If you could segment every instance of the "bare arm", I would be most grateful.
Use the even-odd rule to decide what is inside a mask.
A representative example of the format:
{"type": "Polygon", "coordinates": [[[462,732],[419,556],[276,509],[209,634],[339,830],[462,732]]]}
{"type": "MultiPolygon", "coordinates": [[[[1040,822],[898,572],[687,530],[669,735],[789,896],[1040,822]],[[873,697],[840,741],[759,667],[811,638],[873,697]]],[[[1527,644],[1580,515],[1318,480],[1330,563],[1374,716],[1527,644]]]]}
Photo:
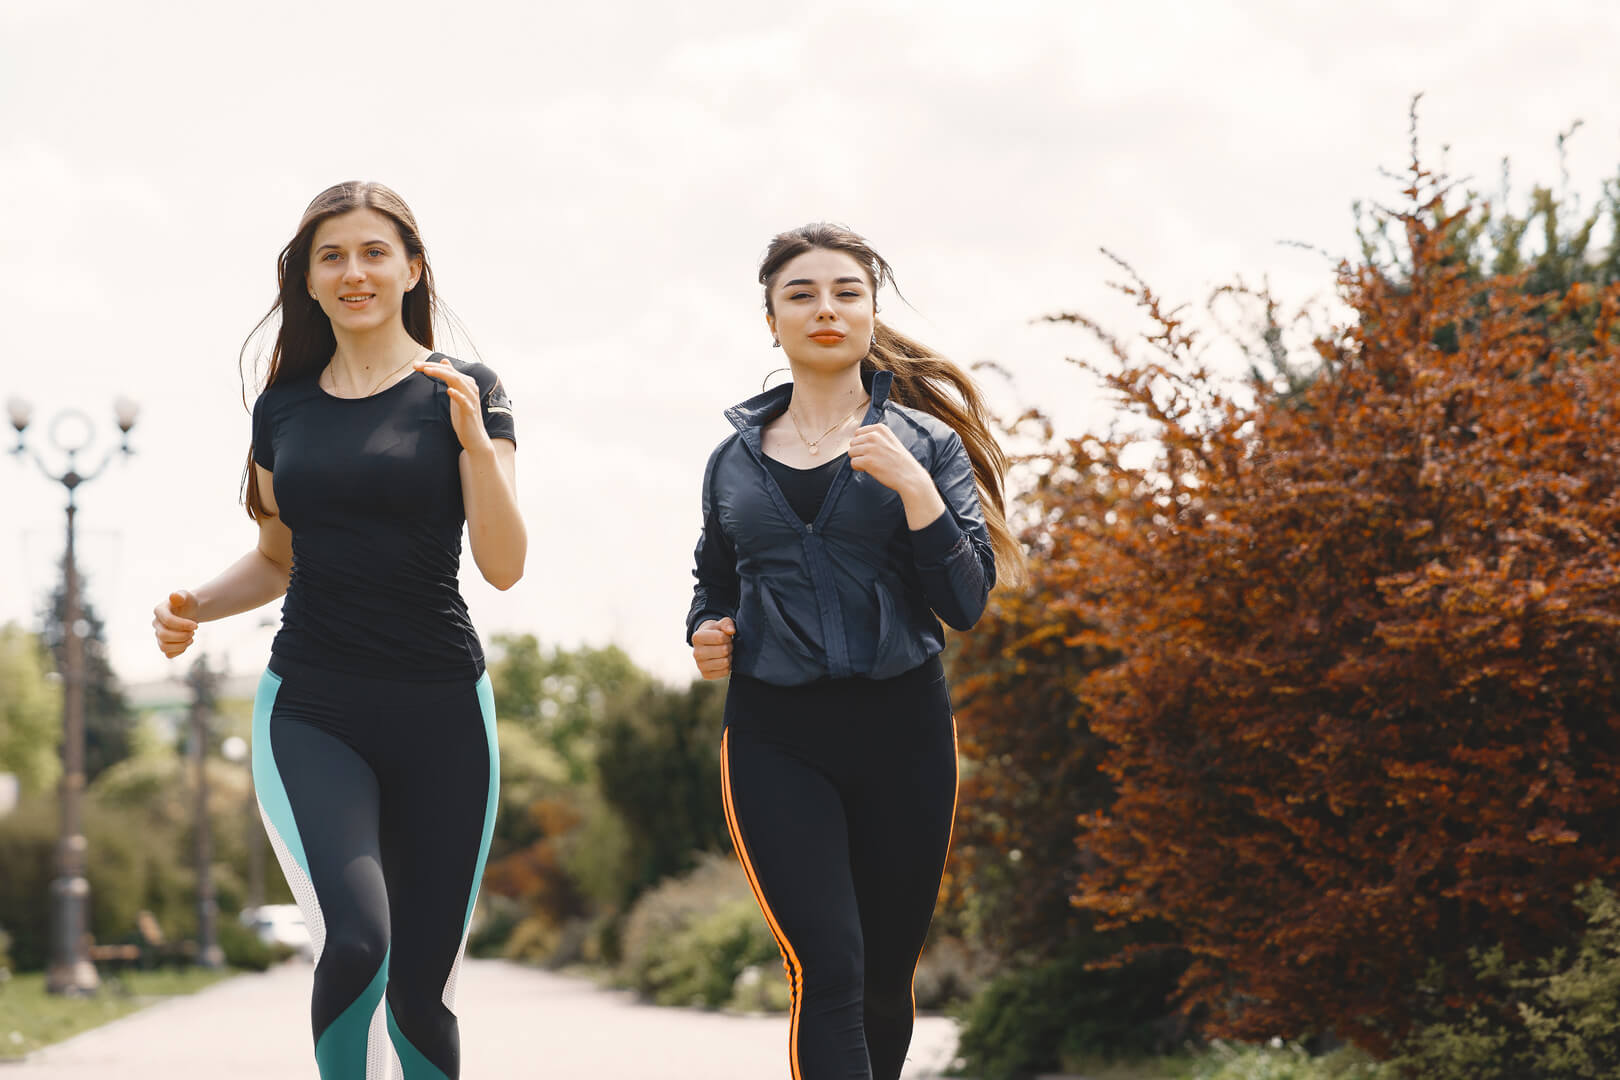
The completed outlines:
{"type": "Polygon", "coordinates": [[[498,589],[509,589],[523,574],[527,542],[525,526],[517,503],[515,481],[515,444],[504,438],[486,439],[487,450],[464,450],[458,459],[470,545],[475,562],[485,579],[498,589]]]}
{"type": "Polygon", "coordinates": [[[194,590],[176,590],[155,607],[153,624],[160,649],[172,659],[191,645],[197,625],[257,608],[285,594],[288,586],[292,562],[291,532],[282,521],[274,498],[272,473],[255,464],[261,498],[272,515],[260,518],[258,545],[222,572],[194,590]]]}

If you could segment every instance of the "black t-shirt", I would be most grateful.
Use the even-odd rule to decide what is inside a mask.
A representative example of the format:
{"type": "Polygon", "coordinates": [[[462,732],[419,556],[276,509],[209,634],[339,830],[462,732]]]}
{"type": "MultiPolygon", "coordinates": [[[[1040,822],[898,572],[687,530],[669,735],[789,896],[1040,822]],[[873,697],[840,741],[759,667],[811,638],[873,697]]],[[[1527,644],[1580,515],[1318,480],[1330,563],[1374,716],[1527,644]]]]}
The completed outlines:
{"type": "MultiPolygon", "coordinates": [[[[418,681],[479,677],[484,655],[457,584],[465,511],[459,473],[460,444],[452,425],[448,395],[442,382],[414,370],[399,382],[367,398],[345,399],[326,394],[314,377],[279,382],[262,393],[253,409],[253,459],[273,474],[275,502],[292,535],[293,565],[278,633],[271,648],[275,654],[348,673],[418,681]]],[[[516,439],[510,403],[497,375],[483,364],[450,360],[479,385],[485,429],[492,438],[516,439]]]]}
{"type": "Polygon", "coordinates": [[[825,499],[838,465],[846,455],[842,454],[809,469],[798,469],[765,454],[766,467],[778,484],[790,506],[805,524],[813,523],[825,499]]]}

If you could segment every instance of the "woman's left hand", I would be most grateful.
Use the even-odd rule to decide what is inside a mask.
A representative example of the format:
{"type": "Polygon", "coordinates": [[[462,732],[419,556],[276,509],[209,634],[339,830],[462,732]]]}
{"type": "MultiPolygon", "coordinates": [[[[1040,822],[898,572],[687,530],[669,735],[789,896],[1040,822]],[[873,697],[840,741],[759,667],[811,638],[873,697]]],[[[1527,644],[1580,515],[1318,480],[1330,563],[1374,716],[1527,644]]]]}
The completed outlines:
{"type": "Polygon", "coordinates": [[[425,359],[416,361],[414,366],[416,370],[445,383],[449,396],[452,422],[455,433],[463,449],[469,451],[492,449],[492,441],[484,426],[479,389],[474,378],[457,370],[449,361],[433,362],[425,359]]]}
{"type": "Polygon", "coordinates": [[[881,423],[859,427],[850,442],[848,449],[851,468],[866,473],[892,490],[904,495],[908,489],[915,490],[922,484],[932,489],[933,482],[927,471],[903,444],[889,427],[881,423]]]}

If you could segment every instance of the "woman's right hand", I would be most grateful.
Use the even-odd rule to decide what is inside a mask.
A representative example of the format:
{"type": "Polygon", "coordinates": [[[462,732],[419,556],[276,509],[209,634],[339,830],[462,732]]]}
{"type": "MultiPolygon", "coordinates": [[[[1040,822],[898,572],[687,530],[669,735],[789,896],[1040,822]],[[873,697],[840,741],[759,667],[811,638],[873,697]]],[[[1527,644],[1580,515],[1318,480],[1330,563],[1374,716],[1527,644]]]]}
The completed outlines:
{"type": "Polygon", "coordinates": [[[195,617],[198,611],[198,604],[194,594],[185,590],[176,590],[155,607],[153,624],[159,647],[167,658],[177,657],[191,645],[198,623],[195,617]]]}
{"type": "Polygon", "coordinates": [[[712,680],[727,677],[731,671],[732,638],[736,632],[736,626],[732,618],[727,617],[720,620],[709,620],[701,624],[693,634],[692,639],[694,661],[703,679],[712,680]]]}

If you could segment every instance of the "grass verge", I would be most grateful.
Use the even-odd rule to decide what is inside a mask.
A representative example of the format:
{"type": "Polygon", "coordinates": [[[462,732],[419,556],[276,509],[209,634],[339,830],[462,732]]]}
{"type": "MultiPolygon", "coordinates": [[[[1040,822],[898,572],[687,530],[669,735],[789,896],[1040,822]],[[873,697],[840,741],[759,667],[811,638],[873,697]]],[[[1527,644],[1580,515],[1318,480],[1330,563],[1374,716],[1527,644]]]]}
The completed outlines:
{"type": "Polygon", "coordinates": [[[0,1061],[17,1060],[42,1047],[60,1041],[133,1012],[168,997],[193,993],[236,972],[191,969],[182,971],[135,972],[104,983],[97,994],[84,998],[56,996],[46,993],[43,973],[15,975],[0,986],[0,1061]]]}

